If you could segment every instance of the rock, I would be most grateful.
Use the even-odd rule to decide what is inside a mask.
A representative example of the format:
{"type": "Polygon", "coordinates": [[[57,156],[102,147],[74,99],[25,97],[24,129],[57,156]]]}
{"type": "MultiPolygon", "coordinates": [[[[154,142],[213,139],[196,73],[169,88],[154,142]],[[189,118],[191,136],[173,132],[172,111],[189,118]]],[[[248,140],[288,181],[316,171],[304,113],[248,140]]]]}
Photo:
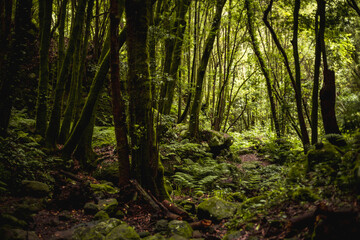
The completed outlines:
{"type": "Polygon", "coordinates": [[[59,220],[63,221],[67,221],[73,218],[72,217],[72,216],[70,212],[71,211],[66,210],[62,211],[59,215],[59,220]]]}
{"type": "Polygon", "coordinates": [[[104,220],[109,219],[109,215],[104,211],[103,210],[99,211],[99,212],[95,214],[94,219],[97,220],[104,220]]]}
{"type": "Polygon", "coordinates": [[[45,208],[44,202],[42,200],[34,198],[24,198],[24,200],[19,205],[15,205],[14,207],[15,209],[14,214],[17,218],[22,219],[28,222],[33,220],[32,217],[32,216],[45,208]]]}
{"type": "Polygon", "coordinates": [[[231,217],[235,214],[237,208],[236,207],[233,203],[228,202],[216,197],[213,197],[200,203],[197,210],[198,216],[201,219],[210,219],[216,221],[220,221],[223,219],[231,217]]]}
{"type": "Polygon", "coordinates": [[[230,233],[225,236],[222,240],[236,240],[242,237],[244,233],[244,231],[237,231],[230,233]]]}
{"type": "Polygon", "coordinates": [[[105,199],[99,200],[98,206],[99,210],[103,210],[104,211],[110,216],[116,215],[115,214],[117,210],[118,205],[118,201],[114,198],[109,198],[111,199],[105,199]]]}
{"type": "Polygon", "coordinates": [[[118,219],[122,219],[125,215],[125,213],[119,209],[118,209],[114,215],[114,217],[118,219]]]}
{"type": "Polygon", "coordinates": [[[118,226],[111,230],[111,232],[106,236],[106,240],[140,240],[140,237],[134,229],[125,223],[118,226]]]}
{"type": "Polygon", "coordinates": [[[188,222],[185,221],[173,220],[169,222],[168,227],[168,231],[172,234],[173,234],[179,235],[186,238],[190,238],[192,236],[193,232],[193,230],[188,222]]]}
{"type": "Polygon", "coordinates": [[[142,239],[146,240],[166,240],[166,238],[162,235],[159,233],[156,234],[152,236],[149,236],[142,239]]]}
{"type": "Polygon", "coordinates": [[[212,130],[205,130],[201,132],[202,141],[203,140],[207,142],[210,148],[210,152],[214,154],[214,158],[215,157],[220,154],[222,150],[228,149],[232,145],[234,140],[233,137],[228,134],[212,130]]]}
{"type": "Polygon", "coordinates": [[[83,223],[76,226],[72,229],[73,233],[72,237],[69,239],[76,240],[93,239],[97,239],[101,240],[105,239],[108,234],[116,227],[122,224],[123,224],[123,222],[119,220],[114,218],[112,218],[102,221],[98,221],[86,223],[83,223]]]}
{"type": "Polygon", "coordinates": [[[50,193],[50,189],[48,185],[44,183],[36,181],[24,180],[23,180],[21,184],[22,184],[23,191],[26,195],[34,197],[46,197],[50,193]]]}
{"type": "Polygon", "coordinates": [[[117,162],[113,163],[103,163],[101,164],[101,168],[97,168],[97,169],[94,173],[94,177],[99,180],[104,180],[109,181],[115,184],[117,184],[119,180],[119,166],[117,162]]]}
{"type": "Polygon", "coordinates": [[[84,213],[89,215],[93,215],[97,213],[99,210],[98,204],[97,206],[96,204],[92,202],[89,202],[85,204],[84,207],[84,213]]]}
{"type": "Polygon", "coordinates": [[[14,216],[9,214],[4,213],[0,215],[0,224],[1,226],[6,225],[14,227],[24,228],[28,226],[27,222],[23,221],[25,220],[20,220],[14,216]]]}
{"type": "Polygon", "coordinates": [[[163,232],[168,230],[168,223],[170,222],[166,221],[168,220],[162,219],[158,221],[157,221],[155,225],[155,231],[158,232],[163,232]]]}
{"type": "Polygon", "coordinates": [[[182,236],[175,234],[171,236],[167,239],[170,240],[187,240],[190,238],[186,238],[182,236]]]}
{"type": "Polygon", "coordinates": [[[144,238],[150,236],[150,233],[147,231],[143,231],[138,233],[140,237],[140,238],[144,238]]]}
{"type": "Polygon", "coordinates": [[[326,164],[327,165],[333,169],[337,169],[338,165],[341,161],[341,155],[337,149],[332,144],[326,143],[318,143],[320,144],[316,144],[316,149],[310,150],[307,155],[308,171],[313,171],[315,166],[319,164],[320,163],[326,164]]]}
{"type": "Polygon", "coordinates": [[[95,194],[99,192],[111,194],[115,194],[119,192],[119,190],[114,188],[114,187],[106,183],[102,184],[90,184],[91,189],[95,192],[95,194]]]}
{"type": "Polygon", "coordinates": [[[40,239],[36,234],[35,232],[31,231],[27,231],[20,229],[19,229],[4,228],[0,230],[0,235],[2,240],[40,240],[40,239]]]}

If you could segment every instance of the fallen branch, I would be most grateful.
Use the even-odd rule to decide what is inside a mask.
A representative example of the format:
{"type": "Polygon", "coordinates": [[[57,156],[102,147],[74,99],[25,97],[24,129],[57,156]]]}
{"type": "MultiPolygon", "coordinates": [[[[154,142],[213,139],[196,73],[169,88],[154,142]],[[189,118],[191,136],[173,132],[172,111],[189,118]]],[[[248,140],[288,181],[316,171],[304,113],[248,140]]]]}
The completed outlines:
{"type": "Polygon", "coordinates": [[[192,220],[192,219],[186,211],[178,207],[174,204],[168,201],[169,200],[164,200],[162,203],[168,210],[180,216],[181,216],[182,219],[188,220],[192,220]]]}
{"type": "Polygon", "coordinates": [[[208,228],[210,225],[211,227],[212,222],[211,220],[203,219],[203,220],[191,223],[190,224],[191,227],[195,230],[200,230],[208,228]]]}

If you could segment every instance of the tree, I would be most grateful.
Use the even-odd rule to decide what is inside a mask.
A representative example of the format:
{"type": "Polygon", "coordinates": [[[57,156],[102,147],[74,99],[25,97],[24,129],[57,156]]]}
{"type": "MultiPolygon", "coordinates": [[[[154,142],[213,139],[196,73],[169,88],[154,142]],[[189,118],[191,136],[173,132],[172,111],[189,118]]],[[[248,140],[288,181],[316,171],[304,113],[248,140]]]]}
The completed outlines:
{"type": "Polygon", "coordinates": [[[110,55],[111,81],[112,103],[116,139],[117,143],[116,148],[119,164],[119,168],[120,176],[119,183],[121,187],[129,183],[130,176],[129,145],[127,139],[127,134],[126,109],[125,101],[123,95],[125,93],[121,93],[119,70],[118,35],[120,18],[122,14],[124,7],[124,0],[110,0],[110,36],[111,42],[110,55]]]}
{"type": "Polygon", "coordinates": [[[300,0],[296,0],[294,6],[293,16],[294,20],[293,27],[293,40],[292,38],[293,51],[295,70],[295,80],[291,69],[287,54],[285,50],[282,46],[274,30],[270,24],[267,18],[272,8],[273,0],[270,0],[268,7],[264,13],[263,20],[265,24],[269,30],[276,45],[278,49],[283,57],[284,63],[292,84],[295,94],[295,98],[297,110],[298,120],[300,127],[300,137],[305,151],[310,143],[305,121],[304,119],[302,102],[301,83],[301,70],[299,58],[298,47],[298,27],[300,4],[300,0]]]}
{"type": "MultiPolygon", "coordinates": [[[[29,55],[34,39],[30,32],[31,27],[31,16],[32,0],[26,0],[22,1],[16,1],[15,13],[14,34],[13,38],[10,42],[9,50],[7,53],[7,61],[3,63],[4,71],[1,75],[0,98],[0,136],[6,135],[14,100],[18,92],[21,81],[25,74],[25,70],[23,67],[28,60],[29,55]]],[[[9,17],[11,21],[10,6],[11,2],[6,2],[5,7],[5,18],[2,23],[9,23],[9,17]]],[[[8,36],[10,29],[4,26],[5,40],[9,40],[9,34],[8,36]]]]}
{"type": "Polygon", "coordinates": [[[278,121],[273,93],[270,76],[269,71],[265,63],[264,59],[260,50],[258,41],[255,34],[253,23],[254,14],[253,13],[253,7],[252,0],[245,0],[245,5],[247,12],[248,30],[251,38],[251,42],[253,47],[254,52],[257,57],[259,64],[264,76],[266,81],[267,90],[271,108],[272,118],[274,122],[276,134],[277,134],[277,137],[281,137],[280,132],[279,122],[278,121]]]}
{"type": "Polygon", "coordinates": [[[213,19],[211,28],[206,40],[205,46],[197,72],[197,77],[195,90],[194,97],[191,108],[190,118],[189,125],[189,133],[192,138],[197,138],[199,133],[199,116],[200,112],[203,93],[203,84],[206,70],[215,39],[219,29],[221,21],[221,17],[223,8],[227,0],[218,0],[216,3],[216,12],[213,19]]]}
{"type": "Polygon", "coordinates": [[[67,74],[71,59],[73,56],[76,45],[80,38],[84,21],[85,11],[87,0],[80,0],[79,5],[78,3],[76,14],[71,31],[68,47],[62,65],[61,70],[57,78],[54,101],[52,107],[51,115],[49,124],[46,133],[46,143],[49,148],[55,148],[56,141],[57,141],[60,129],[61,109],[62,103],[62,99],[65,88],[67,74]]]}
{"type": "Polygon", "coordinates": [[[163,171],[159,157],[157,148],[156,137],[153,121],[151,87],[151,83],[149,75],[149,61],[147,45],[148,26],[149,26],[148,18],[151,7],[151,0],[144,1],[138,0],[125,0],[125,6],[127,29],[127,39],[126,37],[129,70],[128,71],[128,78],[129,100],[131,148],[132,164],[131,169],[132,173],[132,177],[136,179],[143,187],[149,190],[160,199],[168,197],[164,187],[163,176],[163,171]]]}

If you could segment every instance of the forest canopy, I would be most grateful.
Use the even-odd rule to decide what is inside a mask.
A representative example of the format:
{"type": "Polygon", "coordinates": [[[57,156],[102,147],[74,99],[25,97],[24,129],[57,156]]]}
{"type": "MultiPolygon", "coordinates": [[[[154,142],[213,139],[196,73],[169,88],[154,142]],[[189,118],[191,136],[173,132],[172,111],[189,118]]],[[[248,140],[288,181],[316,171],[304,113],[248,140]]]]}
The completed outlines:
{"type": "MultiPolygon", "coordinates": [[[[180,196],[219,197],[228,201],[241,201],[240,214],[229,223],[235,231],[239,226],[240,216],[248,220],[255,216],[248,213],[251,203],[247,199],[267,195],[264,201],[269,202],[274,191],[285,200],[314,202],[327,198],[324,187],[335,195],[347,190],[347,196],[356,197],[359,189],[360,70],[359,66],[360,42],[360,3],[356,0],[206,0],[0,0],[0,176],[0,191],[10,196],[22,195],[15,190],[29,185],[27,181],[39,181],[52,186],[52,208],[63,195],[56,193],[58,185],[64,184],[57,175],[85,185],[84,175],[90,177],[95,185],[102,177],[127,193],[136,190],[157,211],[169,211],[163,201],[170,202],[180,196]],[[250,173],[260,178],[267,176],[268,180],[252,179],[250,173]],[[262,188],[251,186],[257,182],[262,188]]],[[[318,204],[315,211],[341,212],[318,204]]],[[[328,234],[312,226],[308,233],[328,234]]],[[[251,233],[257,235],[256,225],[251,233]]]]}

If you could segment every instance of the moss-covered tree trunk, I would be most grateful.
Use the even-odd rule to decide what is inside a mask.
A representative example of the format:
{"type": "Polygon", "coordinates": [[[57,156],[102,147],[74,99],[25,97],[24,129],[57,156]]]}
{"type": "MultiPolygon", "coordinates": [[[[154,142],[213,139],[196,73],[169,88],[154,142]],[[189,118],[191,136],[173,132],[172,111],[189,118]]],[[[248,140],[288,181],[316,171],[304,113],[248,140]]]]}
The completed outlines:
{"type": "Polygon", "coordinates": [[[247,11],[247,20],[248,30],[251,38],[251,42],[253,49],[254,52],[257,58],[262,71],[266,81],[267,91],[270,103],[272,119],[274,124],[277,137],[281,137],[280,133],[281,134],[279,122],[277,116],[275,102],[272,89],[270,76],[268,68],[266,66],[264,58],[260,50],[259,44],[257,38],[255,34],[253,23],[254,16],[253,9],[253,4],[252,0],[245,0],[245,7],[247,11]]]}
{"type": "Polygon", "coordinates": [[[50,33],[52,10],[52,0],[39,0],[39,10],[41,5],[44,10],[43,15],[39,15],[40,22],[42,22],[40,30],[41,34],[40,49],[40,57],[39,78],[37,98],[36,113],[36,131],[44,137],[46,132],[47,124],[47,99],[49,76],[49,57],[50,37],[50,33]]]}
{"type": "Polygon", "coordinates": [[[144,1],[138,0],[125,0],[125,6],[127,25],[127,33],[128,63],[129,67],[128,76],[130,122],[131,149],[132,163],[132,176],[145,188],[149,190],[160,199],[166,198],[167,194],[164,185],[163,178],[163,174],[156,144],[155,131],[153,124],[152,99],[151,92],[151,83],[149,73],[149,61],[147,45],[147,38],[149,22],[148,21],[148,15],[151,8],[151,0],[144,1]]]}
{"type": "Polygon", "coordinates": [[[110,0],[110,38],[111,42],[110,55],[111,82],[112,104],[114,122],[115,128],[115,134],[117,143],[116,150],[118,158],[119,164],[119,169],[120,175],[119,182],[120,186],[128,184],[130,179],[130,171],[129,148],[127,137],[126,107],[125,102],[121,88],[119,70],[120,72],[119,64],[118,41],[118,35],[120,19],[124,8],[124,0],[110,0]]]}
{"type": "MultiPolygon", "coordinates": [[[[31,16],[32,0],[24,0],[22,1],[16,1],[14,32],[13,38],[9,46],[9,48],[6,61],[3,61],[4,66],[3,66],[1,75],[0,98],[0,136],[6,135],[9,123],[13,101],[18,93],[18,86],[20,86],[21,78],[24,77],[26,69],[23,68],[24,64],[28,61],[29,52],[33,42],[30,31],[31,27],[31,16]]],[[[10,7],[6,4],[7,9],[4,10],[8,13],[7,18],[12,16],[8,11],[10,7]]],[[[5,22],[9,21],[5,18],[5,22]]]]}
{"type": "Polygon", "coordinates": [[[176,87],[178,80],[178,70],[181,63],[182,49],[183,42],[184,38],[184,34],[186,27],[186,22],[185,17],[190,4],[190,0],[182,0],[179,6],[179,13],[177,17],[177,21],[175,24],[176,28],[177,26],[175,41],[172,56],[171,64],[169,74],[171,81],[165,82],[167,83],[165,87],[166,91],[164,105],[162,111],[163,114],[169,114],[173,103],[175,87],[176,87]]]}
{"type": "Polygon", "coordinates": [[[54,148],[59,134],[61,113],[62,98],[65,88],[66,78],[68,74],[70,62],[73,56],[76,44],[82,33],[81,29],[83,25],[87,0],[81,0],[78,4],[76,13],[73,25],[71,32],[67,50],[62,65],[60,72],[58,76],[55,91],[55,95],[52,107],[52,111],[48,128],[46,132],[46,143],[49,148],[54,148]]]}
{"type": "Polygon", "coordinates": [[[311,144],[316,144],[318,141],[318,119],[319,91],[320,73],[322,45],[322,39],[324,39],[325,23],[325,12],[326,4],[325,0],[317,0],[317,9],[315,25],[316,40],[315,51],[314,79],[312,95],[312,100],[311,123],[311,127],[312,133],[311,140],[311,144]],[[320,19],[318,22],[318,17],[320,19]]]}
{"type": "Polygon", "coordinates": [[[65,54],[65,43],[64,39],[66,13],[66,8],[68,1],[69,0],[63,0],[60,7],[59,18],[59,26],[58,30],[59,34],[58,39],[58,51],[57,70],[57,75],[59,75],[61,70],[61,68],[65,54]]]}
{"type": "Polygon", "coordinates": [[[206,70],[211,52],[212,52],[214,42],[220,26],[221,20],[222,11],[225,4],[227,0],[218,0],[216,3],[216,12],[214,16],[211,28],[206,40],[205,45],[204,51],[202,55],[199,67],[197,71],[197,75],[195,91],[194,98],[191,107],[189,126],[189,130],[190,136],[194,138],[198,137],[199,129],[199,116],[200,112],[203,93],[203,84],[206,70]]]}

